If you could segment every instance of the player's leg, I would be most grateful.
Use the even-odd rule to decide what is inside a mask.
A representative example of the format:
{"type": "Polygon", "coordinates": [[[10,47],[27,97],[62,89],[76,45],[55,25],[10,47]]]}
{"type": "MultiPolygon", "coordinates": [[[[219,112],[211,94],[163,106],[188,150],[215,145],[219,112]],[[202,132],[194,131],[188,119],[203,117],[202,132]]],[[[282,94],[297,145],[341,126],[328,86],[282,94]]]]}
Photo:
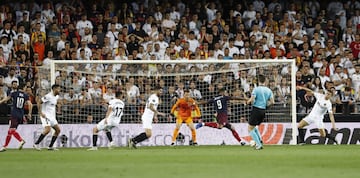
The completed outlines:
{"type": "Polygon", "coordinates": [[[310,121],[305,120],[308,118],[305,118],[301,120],[298,125],[298,144],[301,145],[305,144],[305,140],[304,140],[306,132],[306,128],[305,130],[304,127],[310,124],[308,122],[310,121]]]}
{"type": "Polygon", "coordinates": [[[87,150],[94,151],[92,150],[97,150],[97,142],[99,130],[100,131],[105,129],[105,121],[104,119],[100,121],[93,129],[93,137],[92,135],[93,141],[92,139],[93,143],[92,148],[91,148],[87,150]]]}
{"type": "Polygon", "coordinates": [[[143,128],[145,129],[145,132],[141,133],[133,138],[129,139],[128,144],[129,147],[136,148],[136,144],[141,142],[151,137],[152,133],[152,118],[148,117],[142,117],[143,128]]]}
{"type": "Polygon", "coordinates": [[[241,142],[241,139],[239,135],[235,129],[234,126],[229,123],[226,123],[224,127],[230,130],[235,138],[238,142],[241,142]]]}
{"type": "Polygon", "coordinates": [[[198,129],[204,126],[210,127],[213,128],[219,128],[219,124],[216,122],[200,122],[196,125],[196,129],[198,129]]]}
{"type": "Polygon", "coordinates": [[[196,130],[196,129],[193,122],[192,118],[188,118],[186,121],[186,123],[190,129],[192,134],[192,139],[194,147],[195,146],[197,145],[196,130]]]}
{"type": "Polygon", "coordinates": [[[7,148],[9,143],[10,143],[12,136],[16,130],[17,127],[19,122],[18,121],[18,120],[12,117],[10,117],[9,124],[10,124],[7,136],[6,135],[5,143],[1,149],[0,147],[0,152],[6,151],[6,147],[7,148]]]}
{"type": "Polygon", "coordinates": [[[251,112],[249,121],[248,125],[248,129],[249,133],[252,138],[256,143],[256,149],[262,149],[262,145],[261,138],[257,132],[256,130],[256,126],[259,125],[262,115],[261,111],[253,107],[253,110],[251,112]]]}
{"type": "Polygon", "coordinates": [[[108,148],[110,149],[114,149],[112,148],[116,147],[115,142],[114,144],[111,132],[112,128],[116,127],[117,125],[120,121],[117,121],[111,120],[110,123],[109,122],[105,129],[105,132],[109,142],[108,148]]]}
{"type": "Polygon", "coordinates": [[[48,150],[58,150],[54,148],[53,147],[53,146],[55,142],[57,139],[57,138],[61,131],[59,126],[56,120],[51,121],[53,122],[53,126],[52,127],[55,131],[53,135],[50,143],[49,146],[48,150]]]}
{"type": "Polygon", "coordinates": [[[43,131],[39,137],[38,138],[36,142],[35,141],[35,145],[38,145],[45,137],[51,130],[51,127],[49,126],[45,126],[43,131]]]}
{"type": "Polygon", "coordinates": [[[338,144],[338,142],[335,137],[335,136],[332,135],[328,133],[327,132],[325,129],[325,124],[324,126],[323,120],[318,120],[316,123],[317,127],[318,125],[319,132],[321,137],[325,137],[329,139],[336,144],[338,144]]]}
{"type": "Polygon", "coordinates": [[[39,144],[51,130],[51,127],[50,120],[46,118],[40,117],[41,122],[44,129],[42,133],[41,133],[36,142],[35,142],[33,146],[34,148],[35,149],[39,151],[42,149],[39,146],[39,144]]]}
{"type": "Polygon", "coordinates": [[[175,145],[175,142],[178,135],[180,129],[183,122],[183,120],[179,115],[176,120],[176,124],[175,128],[173,132],[172,141],[171,145],[175,145]]]}

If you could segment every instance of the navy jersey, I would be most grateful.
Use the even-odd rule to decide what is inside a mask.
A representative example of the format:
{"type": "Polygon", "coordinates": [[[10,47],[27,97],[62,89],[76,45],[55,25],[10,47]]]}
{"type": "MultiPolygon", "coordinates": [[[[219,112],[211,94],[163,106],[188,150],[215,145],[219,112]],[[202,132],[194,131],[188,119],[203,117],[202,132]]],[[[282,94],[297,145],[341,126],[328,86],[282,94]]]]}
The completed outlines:
{"type": "Polygon", "coordinates": [[[230,99],[230,97],[228,96],[216,96],[218,97],[214,97],[214,98],[209,100],[208,103],[209,104],[213,103],[212,104],[214,105],[214,109],[215,109],[217,113],[223,113],[227,114],[228,108],[227,109],[228,105],[227,107],[228,102],[230,99]]]}
{"type": "Polygon", "coordinates": [[[12,103],[13,103],[12,105],[11,116],[17,118],[22,119],[24,116],[24,106],[26,101],[29,100],[29,96],[25,93],[21,91],[15,91],[11,93],[12,103]]]}

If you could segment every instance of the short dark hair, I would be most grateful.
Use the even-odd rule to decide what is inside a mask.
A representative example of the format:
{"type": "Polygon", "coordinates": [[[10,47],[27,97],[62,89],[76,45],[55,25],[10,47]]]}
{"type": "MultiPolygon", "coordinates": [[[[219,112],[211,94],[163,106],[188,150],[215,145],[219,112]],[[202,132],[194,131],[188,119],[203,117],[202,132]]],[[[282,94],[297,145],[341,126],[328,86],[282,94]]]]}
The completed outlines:
{"type": "Polygon", "coordinates": [[[259,79],[259,83],[264,83],[266,79],[264,75],[259,75],[258,78],[259,79]]]}
{"type": "Polygon", "coordinates": [[[116,99],[117,98],[121,97],[122,93],[121,91],[116,91],[115,94],[116,99]]]}
{"type": "Polygon", "coordinates": [[[219,88],[219,93],[222,93],[226,91],[226,89],[225,88],[221,88],[220,90],[219,88]]]}
{"type": "Polygon", "coordinates": [[[53,91],[56,87],[57,88],[61,86],[57,84],[53,84],[51,88],[53,91]]]}
{"type": "Polygon", "coordinates": [[[153,90],[158,90],[162,89],[162,87],[158,85],[156,86],[155,87],[154,85],[153,90]]]}

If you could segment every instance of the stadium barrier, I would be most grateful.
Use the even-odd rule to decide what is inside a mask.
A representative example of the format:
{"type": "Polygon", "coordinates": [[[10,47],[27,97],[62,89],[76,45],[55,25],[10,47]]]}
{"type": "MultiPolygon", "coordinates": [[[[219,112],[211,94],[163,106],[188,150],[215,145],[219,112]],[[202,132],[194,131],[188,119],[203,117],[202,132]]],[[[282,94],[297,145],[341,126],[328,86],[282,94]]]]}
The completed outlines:
{"type": "MultiPolygon", "coordinates": [[[[90,147],[92,142],[92,129],[96,124],[63,124],[61,127],[62,131],[60,135],[64,137],[59,137],[55,145],[58,147],[70,147],[75,148],[86,147],[90,147]],[[63,145],[62,141],[67,141],[63,145]]],[[[288,145],[291,141],[291,123],[265,123],[259,128],[265,144],[288,145]]],[[[204,127],[197,131],[197,140],[200,145],[221,145],[225,142],[225,145],[240,145],[233,137],[231,133],[228,129],[215,129],[204,127]]],[[[330,131],[331,125],[330,123],[325,123],[325,127],[330,134],[336,134],[336,139],[342,143],[340,144],[360,144],[360,126],[356,123],[336,123],[339,130],[337,133],[330,131]]],[[[153,124],[153,136],[148,140],[143,142],[138,146],[167,146],[171,144],[172,131],[176,124],[153,124]]],[[[126,146],[127,139],[143,131],[141,124],[122,124],[112,130],[113,137],[116,145],[122,147],[126,146]]],[[[36,138],[38,137],[42,130],[42,125],[28,125],[21,125],[18,129],[18,131],[26,141],[25,148],[31,148],[36,138]]],[[[320,137],[317,129],[311,126],[307,128],[307,130],[305,139],[307,144],[334,144],[330,141],[320,137]]],[[[248,143],[250,140],[247,129],[247,123],[235,123],[234,125],[243,140],[248,143]]],[[[189,129],[185,126],[183,126],[180,131],[185,137],[185,146],[189,143],[191,136],[189,129]]],[[[98,142],[100,147],[105,147],[109,144],[104,133],[100,133],[98,142]]],[[[0,125],[0,141],[4,140],[8,129],[8,125],[0,125]]],[[[41,147],[47,147],[51,139],[50,133],[41,144],[41,147]]],[[[14,139],[10,143],[9,148],[18,148],[18,142],[14,139]]]]}

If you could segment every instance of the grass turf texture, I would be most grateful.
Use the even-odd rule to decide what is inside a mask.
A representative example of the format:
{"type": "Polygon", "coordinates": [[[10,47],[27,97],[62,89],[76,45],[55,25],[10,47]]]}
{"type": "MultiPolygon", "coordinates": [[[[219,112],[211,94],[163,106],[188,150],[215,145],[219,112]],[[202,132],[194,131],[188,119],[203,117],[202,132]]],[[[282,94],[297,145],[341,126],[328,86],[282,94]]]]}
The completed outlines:
{"type": "Polygon", "coordinates": [[[7,177],[26,178],[32,177],[41,178],[66,178],[70,177],[83,178],[119,177],[144,178],[180,177],[213,178],[241,177],[252,178],[267,178],[271,177],[282,178],[314,177],[318,178],[341,177],[357,177],[359,172],[360,157],[358,145],[322,145],[284,146],[265,146],[265,149],[257,151],[247,146],[205,146],[191,147],[187,146],[171,147],[142,147],[137,149],[119,148],[109,150],[106,148],[101,148],[97,151],[88,151],[84,148],[72,149],[68,148],[57,151],[49,151],[44,149],[41,151],[36,151],[32,149],[16,150],[8,150],[0,154],[0,177],[9,178],[7,177]]]}

